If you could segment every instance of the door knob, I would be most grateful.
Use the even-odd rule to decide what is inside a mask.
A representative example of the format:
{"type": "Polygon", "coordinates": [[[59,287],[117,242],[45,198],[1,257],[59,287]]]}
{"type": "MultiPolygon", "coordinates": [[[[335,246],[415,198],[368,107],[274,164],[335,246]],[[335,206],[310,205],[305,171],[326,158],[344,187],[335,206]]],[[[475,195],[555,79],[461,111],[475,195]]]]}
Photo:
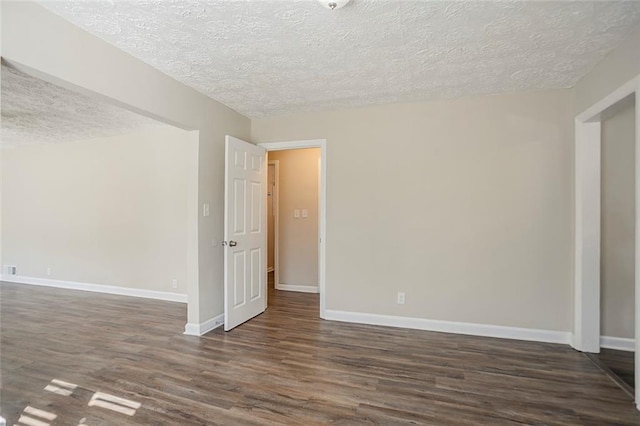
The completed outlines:
{"type": "Polygon", "coordinates": [[[232,240],[229,242],[229,246],[232,247],[233,247],[237,246],[237,242],[232,240]]]}

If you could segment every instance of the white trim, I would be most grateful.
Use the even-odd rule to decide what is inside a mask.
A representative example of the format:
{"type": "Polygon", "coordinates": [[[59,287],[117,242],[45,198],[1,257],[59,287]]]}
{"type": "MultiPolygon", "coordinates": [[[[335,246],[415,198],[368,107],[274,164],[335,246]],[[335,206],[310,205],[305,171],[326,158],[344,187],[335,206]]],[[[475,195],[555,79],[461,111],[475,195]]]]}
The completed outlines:
{"type": "Polygon", "coordinates": [[[640,76],[636,76],[619,87],[608,95],[603,98],[581,113],[576,116],[576,120],[583,122],[591,121],[595,119],[600,120],[599,115],[605,110],[635,92],[640,81],[640,76]]]}
{"type": "Polygon", "coordinates": [[[187,275],[187,322],[192,321],[199,318],[200,312],[200,295],[206,291],[200,287],[199,281],[200,277],[199,242],[199,223],[200,219],[199,196],[199,141],[200,136],[199,132],[192,144],[186,144],[190,153],[189,158],[190,167],[188,167],[187,176],[187,275]]]}
{"type": "Polygon", "coordinates": [[[600,336],[600,346],[603,348],[613,349],[632,352],[635,351],[635,340],[631,338],[623,338],[607,336],[600,336]]]}
{"type": "MultiPolygon", "coordinates": [[[[635,339],[634,370],[634,379],[636,384],[640,383],[640,272],[640,233],[640,136],[640,75],[636,78],[635,99],[635,216],[635,262],[634,266],[635,276],[635,284],[634,288],[635,294],[634,306],[635,316],[635,331],[634,335],[635,339]]],[[[635,385],[635,401],[640,404],[640,385],[635,385]]]]}
{"type": "Polygon", "coordinates": [[[274,273],[274,282],[276,285],[279,281],[279,215],[280,185],[279,172],[280,168],[279,164],[279,160],[269,160],[268,165],[274,164],[274,175],[275,188],[272,195],[273,205],[273,209],[272,214],[274,214],[274,227],[273,231],[274,235],[274,266],[272,269],[274,273]]]}
{"type": "Polygon", "coordinates": [[[318,291],[320,295],[320,318],[325,318],[326,304],[326,229],[326,213],[327,209],[326,196],[327,187],[326,183],[327,177],[327,143],[326,139],[315,139],[313,140],[304,140],[281,142],[259,143],[258,145],[264,148],[268,151],[272,151],[307,148],[320,148],[320,183],[319,204],[318,208],[319,212],[319,234],[318,291]]]}
{"type": "Polygon", "coordinates": [[[512,327],[482,324],[433,320],[418,318],[373,314],[332,310],[325,310],[325,319],[330,320],[355,323],[406,328],[449,333],[488,337],[512,339],[538,342],[570,344],[570,332],[512,327]]]}
{"type": "Polygon", "coordinates": [[[185,328],[184,335],[201,336],[223,325],[224,323],[224,313],[198,324],[196,323],[186,323],[185,328]]]}
{"type": "Polygon", "coordinates": [[[268,151],[275,151],[284,150],[299,149],[321,147],[325,146],[326,142],[326,139],[316,139],[312,140],[301,140],[293,141],[277,142],[273,142],[259,143],[258,145],[264,148],[268,151]]]}
{"type": "Polygon", "coordinates": [[[575,164],[574,168],[575,178],[574,200],[575,204],[574,253],[574,340],[572,344],[576,350],[595,353],[599,352],[600,320],[600,256],[601,200],[600,196],[601,184],[601,125],[599,121],[586,123],[575,119],[575,139],[574,146],[575,164]]]}
{"type": "Polygon", "coordinates": [[[117,295],[137,297],[160,300],[183,303],[187,303],[187,295],[185,294],[148,290],[107,285],[58,280],[21,276],[2,274],[1,280],[7,282],[22,284],[68,289],[93,292],[117,295]]]}
{"type": "Polygon", "coordinates": [[[297,285],[281,284],[276,284],[275,287],[276,290],[290,291],[308,293],[318,293],[318,286],[297,285]]]}
{"type": "MultiPolygon", "coordinates": [[[[600,340],[599,332],[600,316],[600,279],[599,275],[600,263],[600,225],[595,223],[595,217],[600,215],[599,206],[600,181],[595,181],[594,176],[600,177],[600,156],[601,136],[600,131],[601,113],[626,97],[635,94],[636,100],[635,165],[640,164],[640,109],[638,105],[640,90],[640,74],[621,86],[576,116],[575,123],[575,212],[574,307],[574,335],[572,346],[578,350],[590,352],[599,352],[600,340]],[[592,211],[596,206],[597,212],[592,211]]],[[[635,273],[635,337],[634,341],[635,357],[635,381],[640,384],[640,274],[635,273]]],[[[640,272],[640,167],[635,167],[635,204],[636,208],[635,231],[635,270],[640,272]]],[[[640,385],[635,388],[635,401],[640,405],[640,385]]]]}

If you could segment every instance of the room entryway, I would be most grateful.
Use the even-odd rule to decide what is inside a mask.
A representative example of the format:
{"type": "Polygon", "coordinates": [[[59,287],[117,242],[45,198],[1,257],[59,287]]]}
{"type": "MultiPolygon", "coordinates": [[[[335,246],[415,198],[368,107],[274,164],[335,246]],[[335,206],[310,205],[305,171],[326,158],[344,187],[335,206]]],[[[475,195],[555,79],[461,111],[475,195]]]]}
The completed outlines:
{"type": "Polygon", "coordinates": [[[586,353],[593,362],[631,396],[635,396],[636,405],[640,399],[640,393],[637,387],[639,358],[638,349],[640,345],[638,323],[640,312],[638,304],[640,280],[636,273],[640,260],[638,253],[640,247],[639,218],[638,213],[640,186],[640,174],[638,167],[640,139],[638,134],[637,81],[633,80],[619,88],[576,117],[575,171],[576,175],[575,311],[573,347],[586,353]]]}
{"type": "Polygon", "coordinates": [[[320,318],[324,318],[325,302],[324,294],[325,276],[326,188],[326,141],[322,139],[263,143],[257,144],[266,149],[268,158],[267,195],[268,234],[267,241],[267,280],[270,291],[319,294],[314,300],[318,300],[320,318]]]}
{"type": "Polygon", "coordinates": [[[268,152],[267,203],[267,263],[270,280],[276,290],[319,293],[319,238],[320,148],[306,148],[268,152]]]}
{"type": "Polygon", "coordinates": [[[224,329],[228,331],[262,313],[268,307],[268,267],[273,267],[273,286],[277,290],[320,294],[320,318],[324,313],[325,242],[326,204],[325,179],[326,173],[325,140],[281,142],[255,145],[227,135],[225,161],[224,260],[224,329]],[[272,254],[268,254],[268,214],[274,217],[272,221],[273,235],[272,254]],[[272,184],[268,179],[268,150],[275,165],[272,174],[272,184]],[[282,173],[282,189],[278,182],[282,173]],[[274,202],[276,192],[278,201],[274,202]]]}
{"type": "Polygon", "coordinates": [[[635,98],[630,96],[617,103],[600,115],[601,127],[600,232],[600,352],[590,357],[632,396],[634,391],[634,353],[633,349],[635,301],[635,218],[636,214],[635,195],[635,98]]]}

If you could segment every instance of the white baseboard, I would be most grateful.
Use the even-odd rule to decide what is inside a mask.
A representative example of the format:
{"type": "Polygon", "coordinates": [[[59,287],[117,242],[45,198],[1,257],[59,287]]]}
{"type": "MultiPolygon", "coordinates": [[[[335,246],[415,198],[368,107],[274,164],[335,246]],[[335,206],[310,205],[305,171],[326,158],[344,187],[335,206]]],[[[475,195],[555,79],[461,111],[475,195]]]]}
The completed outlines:
{"type": "Polygon", "coordinates": [[[318,286],[295,285],[281,284],[276,284],[275,286],[276,290],[293,291],[297,292],[312,293],[319,293],[318,286]]]}
{"type": "Polygon", "coordinates": [[[625,351],[635,352],[635,340],[631,338],[624,338],[605,336],[600,336],[600,346],[603,348],[613,349],[625,351]]]}
{"type": "Polygon", "coordinates": [[[13,283],[51,287],[94,292],[137,297],[161,300],[174,302],[187,303],[187,295],[185,294],[148,290],[98,284],[86,283],[71,281],[67,281],[12,275],[1,274],[0,280],[13,283]]]}
{"type": "Polygon", "coordinates": [[[363,313],[332,310],[325,310],[325,319],[330,320],[354,323],[407,328],[432,331],[488,337],[503,338],[538,342],[570,344],[571,333],[559,331],[534,329],[502,326],[460,322],[456,322],[407,317],[363,313]]]}
{"type": "Polygon", "coordinates": [[[184,334],[187,335],[197,336],[201,336],[219,327],[224,324],[224,313],[219,315],[199,324],[195,323],[187,323],[185,326],[185,330],[184,334]]]}

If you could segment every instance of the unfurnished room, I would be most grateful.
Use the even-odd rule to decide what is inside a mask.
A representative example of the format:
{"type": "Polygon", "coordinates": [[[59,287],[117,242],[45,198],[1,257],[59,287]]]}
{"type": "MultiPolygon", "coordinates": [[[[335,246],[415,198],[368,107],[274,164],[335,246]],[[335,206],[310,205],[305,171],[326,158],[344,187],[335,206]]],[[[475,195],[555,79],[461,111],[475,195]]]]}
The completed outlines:
{"type": "Polygon", "coordinates": [[[0,4],[0,425],[293,425],[350,424],[495,425],[640,425],[640,162],[640,1],[240,0],[3,0],[0,4]]]}

